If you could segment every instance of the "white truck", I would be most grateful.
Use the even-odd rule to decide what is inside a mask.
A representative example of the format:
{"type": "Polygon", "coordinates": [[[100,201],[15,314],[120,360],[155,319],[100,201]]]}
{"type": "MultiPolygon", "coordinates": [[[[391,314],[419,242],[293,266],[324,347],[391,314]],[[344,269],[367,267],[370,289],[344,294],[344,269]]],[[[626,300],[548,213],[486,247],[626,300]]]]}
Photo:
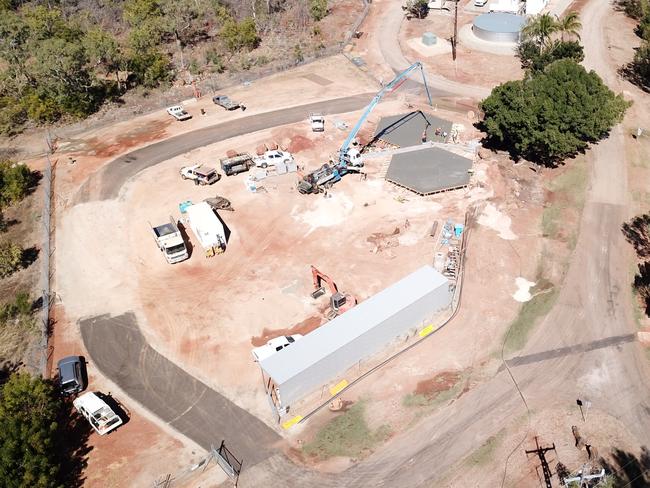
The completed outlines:
{"type": "Polygon", "coordinates": [[[185,243],[176,223],[172,217],[170,217],[170,222],[155,227],[151,226],[155,241],[159,249],[164,254],[165,258],[170,265],[187,259],[189,256],[185,243]]]}
{"type": "Polygon", "coordinates": [[[294,162],[293,156],[288,152],[283,151],[279,150],[268,150],[261,155],[257,156],[252,159],[257,167],[265,169],[271,166],[276,166],[280,162],[285,163],[283,164],[287,165],[294,162]]]}
{"type": "Polygon", "coordinates": [[[90,422],[91,426],[98,434],[103,435],[113,430],[124,423],[122,420],[109,406],[109,405],[96,394],[92,392],[88,392],[76,398],[73,402],[75,409],[90,422]]]}
{"type": "Polygon", "coordinates": [[[179,106],[174,106],[167,108],[167,113],[175,119],[179,121],[184,121],[192,118],[192,115],[185,111],[181,105],[177,105],[179,106]]]}
{"type": "Polygon", "coordinates": [[[312,132],[323,132],[325,127],[325,119],[323,115],[319,113],[312,113],[309,115],[309,119],[311,126],[312,132]]]}
{"type": "Polygon", "coordinates": [[[300,333],[288,336],[282,336],[269,340],[265,345],[255,348],[251,351],[254,361],[258,362],[267,358],[277,352],[287,347],[303,337],[300,333]]]}
{"type": "Polygon", "coordinates": [[[220,180],[220,175],[216,169],[200,164],[196,164],[191,166],[182,167],[180,171],[180,175],[183,180],[189,179],[194,181],[196,185],[210,185],[220,180]]]}
{"type": "Polygon", "coordinates": [[[191,205],[186,208],[187,221],[189,225],[204,251],[206,257],[210,257],[224,252],[226,247],[226,235],[224,227],[221,221],[211,206],[206,202],[191,205]]]}

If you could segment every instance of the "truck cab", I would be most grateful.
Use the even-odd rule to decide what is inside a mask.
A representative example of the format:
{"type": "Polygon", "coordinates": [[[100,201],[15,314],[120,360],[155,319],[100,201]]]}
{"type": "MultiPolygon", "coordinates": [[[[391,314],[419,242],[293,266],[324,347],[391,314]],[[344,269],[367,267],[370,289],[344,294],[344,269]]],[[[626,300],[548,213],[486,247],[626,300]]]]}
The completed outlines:
{"type": "Polygon", "coordinates": [[[213,168],[205,166],[201,164],[194,165],[181,168],[180,173],[182,179],[189,179],[194,181],[198,185],[210,185],[216,182],[220,179],[220,174],[213,168]]]}
{"type": "Polygon", "coordinates": [[[312,132],[323,132],[325,127],[325,119],[323,115],[317,113],[313,113],[309,115],[309,119],[311,126],[312,132]]]}
{"type": "Polygon", "coordinates": [[[164,255],[166,260],[170,265],[184,260],[189,257],[188,251],[182,236],[174,220],[170,216],[170,222],[152,228],[155,240],[160,250],[164,255]]]}
{"type": "Polygon", "coordinates": [[[109,406],[109,405],[96,394],[91,391],[80,396],[73,401],[73,405],[78,412],[88,420],[94,430],[100,435],[104,435],[123,424],[122,420],[109,406]]]}

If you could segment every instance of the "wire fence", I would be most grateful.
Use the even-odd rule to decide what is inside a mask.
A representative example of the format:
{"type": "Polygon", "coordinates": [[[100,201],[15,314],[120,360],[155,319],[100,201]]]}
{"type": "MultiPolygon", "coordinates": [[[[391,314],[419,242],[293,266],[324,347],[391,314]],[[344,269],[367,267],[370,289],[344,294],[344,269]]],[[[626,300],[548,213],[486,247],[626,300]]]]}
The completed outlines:
{"type": "Polygon", "coordinates": [[[50,352],[49,341],[51,326],[51,319],[50,314],[52,303],[51,283],[52,227],[52,187],[54,175],[54,169],[50,158],[52,143],[48,133],[46,141],[47,145],[46,160],[42,181],[43,191],[42,228],[41,253],[42,257],[40,283],[41,295],[40,322],[41,326],[40,352],[40,363],[39,368],[43,378],[49,378],[49,370],[48,365],[50,352]]]}

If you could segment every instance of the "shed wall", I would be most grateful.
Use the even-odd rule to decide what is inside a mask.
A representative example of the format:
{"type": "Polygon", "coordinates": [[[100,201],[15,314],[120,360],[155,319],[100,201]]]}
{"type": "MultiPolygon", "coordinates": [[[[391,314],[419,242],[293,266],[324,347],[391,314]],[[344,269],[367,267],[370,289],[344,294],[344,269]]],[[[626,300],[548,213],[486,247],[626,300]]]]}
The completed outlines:
{"type": "Polygon", "coordinates": [[[447,282],[401,310],[396,310],[395,314],[322,359],[299,374],[278,385],[281,408],[286,407],[326,384],[362,360],[378,352],[396,338],[404,334],[414,327],[423,325],[438,312],[446,308],[451,304],[452,295],[447,282]]]}

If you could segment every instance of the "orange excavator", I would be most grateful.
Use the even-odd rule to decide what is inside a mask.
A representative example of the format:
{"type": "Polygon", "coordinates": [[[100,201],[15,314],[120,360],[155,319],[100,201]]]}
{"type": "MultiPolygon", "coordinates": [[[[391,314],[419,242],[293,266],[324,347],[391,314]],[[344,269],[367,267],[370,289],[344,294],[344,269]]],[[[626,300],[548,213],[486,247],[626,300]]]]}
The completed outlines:
{"type": "Polygon", "coordinates": [[[312,298],[316,299],[326,293],[325,285],[327,285],[331,294],[330,299],[330,304],[331,310],[328,314],[328,318],[332,318],[345,312],[354,307],[357,303],[357,298],[344,292],[339,292],[337,287],[333,280],[313,266],[311,267],[314,290],[311,294],[312,298]]]}

